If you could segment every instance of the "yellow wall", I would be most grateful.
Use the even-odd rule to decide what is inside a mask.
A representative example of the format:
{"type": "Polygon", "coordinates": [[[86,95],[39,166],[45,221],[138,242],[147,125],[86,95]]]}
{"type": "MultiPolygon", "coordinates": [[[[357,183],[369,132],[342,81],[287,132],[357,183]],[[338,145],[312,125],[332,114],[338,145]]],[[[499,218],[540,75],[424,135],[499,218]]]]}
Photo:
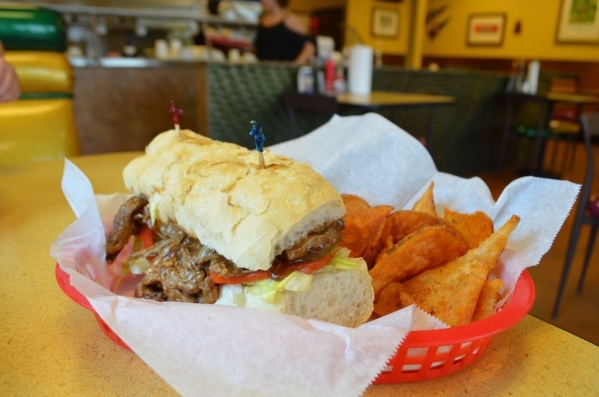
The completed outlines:
{"type": "MultiPolygon", "coordinates": [[[[346,20],[347,24],[354,27],[362,37],[365,43],[372,46],[376,52],[378,50],[386,54],[401,55],[405,55],[407,50],[410,27],[411,1],[405,0],[399,4],[387,2],[379,2],[372,0],[347,0],[346,9],[346,20]],[[372,36],[371,29],[372,9],[375,7],[397,9],[399,12],[399,33],[397,38],[382,38],[372,36]]],[[[346,34],[346,44],[351,45],[356,43],[351,34],[346,34]]]]}
{"type": "Polygon", "coordinates": [[[427,37],[424,42],[424,56],[483,58],[515,58],[572,61],[599,61],[599,45],[587,45],[555,44],[555,37],[561,0],[429,0],[429,10],[437,6],[447,4],[448,8],[444,15],[449,17],[450,21],[438,35],[432,40],[427,37]],[[467,20],[471,13],[492,13],[501,12],[506,13],[506,30],[502,47],[470,47],[466,45],[467,20]],[[519,19],[523,28],[519,35],[514,34],[514,26],[519,19]]]}
{"type": "Polygon", "coordinates": [[[336,8],[345,6],[347,0],[289,0],[288,7],[292,10],[299,12],[311,12],[317,9],[336,8]]]}

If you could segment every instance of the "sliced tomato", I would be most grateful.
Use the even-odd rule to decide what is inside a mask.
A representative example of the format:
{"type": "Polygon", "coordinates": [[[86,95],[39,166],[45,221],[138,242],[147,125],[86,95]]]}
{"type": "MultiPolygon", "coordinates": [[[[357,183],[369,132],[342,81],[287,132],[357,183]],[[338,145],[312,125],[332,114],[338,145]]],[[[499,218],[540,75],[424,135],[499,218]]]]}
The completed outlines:
{"type": "Polygon", "coordinates": [[[331,252],[323,257],[312,261],[289,265],[289,268],[292,269],[289,274],[293,271],[299,271],[306,274],[310,274],[322,268],[328,264],[332,259],[335,253],[331,252]]]}
{"type": "Polygon", "coordinates": [[[260,270],[246,273],[242,275],[226,277],[213,272],[209,270],[208,272],[209,276],[215,284],[240,284],[238,283],[257,281],[265,279],[270,278],[270,274],[268,271],[260,270]]]}
{"type": "Polygon", "coordinates": [[[279,262],[268,270],[272,278],[280,280],[286,277],[295,271],[298,271],[306,274],[310,274],[324,267],[330,262],[334,255],[332,252],[320,258],[310,261],[303,262],[292,264],[279,262]]]}
{"type": "Polygon", "coordinates": [[[140,237],[142,248],[146,248],[150,247],[154,245],[154,239],[153,232],[150,227],[149,227],[145,224],[143,224],[140,231],[140,237]]]}
{"type": "Polygon", "coordinates": [[[208,273],[213,282],[217,284],[235,284],[262,280],[274,277],[280,279],[285,277],[295,271],[299,271],[306,274],[310,274],[324,267],[330,262],[334,255],[334,253],[329,253],[323,257],[312,261],[286,265],[281,264],[275,272],[261,270],[245,273],[243,275],[226,277],[210,271],[208,273]]]}

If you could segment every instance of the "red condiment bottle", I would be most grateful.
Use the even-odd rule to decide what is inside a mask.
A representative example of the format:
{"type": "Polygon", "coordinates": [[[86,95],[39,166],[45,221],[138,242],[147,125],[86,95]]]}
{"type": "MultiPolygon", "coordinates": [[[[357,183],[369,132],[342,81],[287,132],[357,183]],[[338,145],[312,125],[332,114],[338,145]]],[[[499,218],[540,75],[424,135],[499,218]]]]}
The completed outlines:
{"type": "Polygon", "coordinates": [[[325,84],[325,89],[328,94],[332,94],[334,91],[334,85],[336,77],[336,66],[335,62],[331,59],[330,59],[324,64],[325,84]]]}

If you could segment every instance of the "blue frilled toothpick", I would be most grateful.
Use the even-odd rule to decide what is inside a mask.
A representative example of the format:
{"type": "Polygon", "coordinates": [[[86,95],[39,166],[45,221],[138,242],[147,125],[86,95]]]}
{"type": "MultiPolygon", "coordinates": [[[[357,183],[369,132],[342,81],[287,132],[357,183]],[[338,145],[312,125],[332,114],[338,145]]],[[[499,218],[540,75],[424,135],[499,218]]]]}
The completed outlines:
{"type": "Polygon", "coordinates": [[[180,128],[178,116],[183,114],[183,110],[179,109],[177,109],[175,105],[174,100],[171,100],[171,105],[169,109],[169,113],[170,113],[173,119],[174,124],[178,139],[179,137],[180,139],[180,128]]]}
{"type": "Polygon", "coordinates": [[[265,165],[263,153],[263,144],[265,141],[265,137],[262,131],[262,129],[256,121],[251,120],[252,128],[249,134],[254,138],[255,142],[256,149],[258,153],[259,157],[259,164],[260,168],[264,169],[265,165]]]}

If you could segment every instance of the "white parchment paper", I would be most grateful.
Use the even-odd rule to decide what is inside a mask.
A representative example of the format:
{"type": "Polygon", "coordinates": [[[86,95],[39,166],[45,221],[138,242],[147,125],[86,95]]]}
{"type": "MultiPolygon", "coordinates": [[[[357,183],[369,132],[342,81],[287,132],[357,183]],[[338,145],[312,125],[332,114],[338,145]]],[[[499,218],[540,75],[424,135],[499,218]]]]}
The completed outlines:
{"type": "MultiPolygon", "coordinates": [[[[61,268],[71,276],[71,284],[87,298],[100,316],[124,342],[182,395],[247,396],[359,396],[382,370],[410,329],[436,328],[442,326],[424,314],[414,315],[414,308],[410,307],[353,329],[318,321],[240,308],[172,302],[154,302],[116,295],[108,290],[111,278],[104,260],[105,234],[119,205],[126,199],[126,195],[94,196],[90,181],[71,163],[66,161],[62,188],[78,219],[57,238],[51,249],[61,268]]],[[[524,177],[510,184],[496,204],[485,184],[478,177],[468,180],[437,172],[432,160],[423,146],[414,138],[376,113],[362,116],[336,117],[309,135],[269,148],[273,151],[309,164],[323,175],[341,192],[362,196],[373,205],[390,204],[398,208],[409,208],[433,179],[435,183],[435,200],[440,214],[446,206],[458,211],[485,210],[499,227],[513,214],[520,215],[522,221],[512,236],[497,271],[506,283],[505,297],[510,293],[522,269],[537,264],[550,247],[575,200],[579,186],[568,182],[524,177]]]]}
{"type": "Polygon", "coordinates": [[[519,178],[506,187],[497,201],[493,200],[490,190],[479,177],[466,179],[437,171],[432,159],[422,144],[416,139],[380,115],[371,113],[362,116],[342,117],[336,116],[328,123],[303,137],[271,147],[272,151],[306,163],[321,173],[340,193],[350,193],[363,197],[372,205],[388,204],[398,209],[410,209],[434,180],[434,196],[438,214],[442,216],[445,206],[460,212],[485,211],[493,220],[496,229],[502,226],[514,213],[522,219],[510,237],[507,247],[493,272],[505,281],[504,300],[510,295],[521,272],[526,267],[537,265],[542,257],[549,249],[575,202],[580,186],[567,181],[530,177],[519,178]]]}

